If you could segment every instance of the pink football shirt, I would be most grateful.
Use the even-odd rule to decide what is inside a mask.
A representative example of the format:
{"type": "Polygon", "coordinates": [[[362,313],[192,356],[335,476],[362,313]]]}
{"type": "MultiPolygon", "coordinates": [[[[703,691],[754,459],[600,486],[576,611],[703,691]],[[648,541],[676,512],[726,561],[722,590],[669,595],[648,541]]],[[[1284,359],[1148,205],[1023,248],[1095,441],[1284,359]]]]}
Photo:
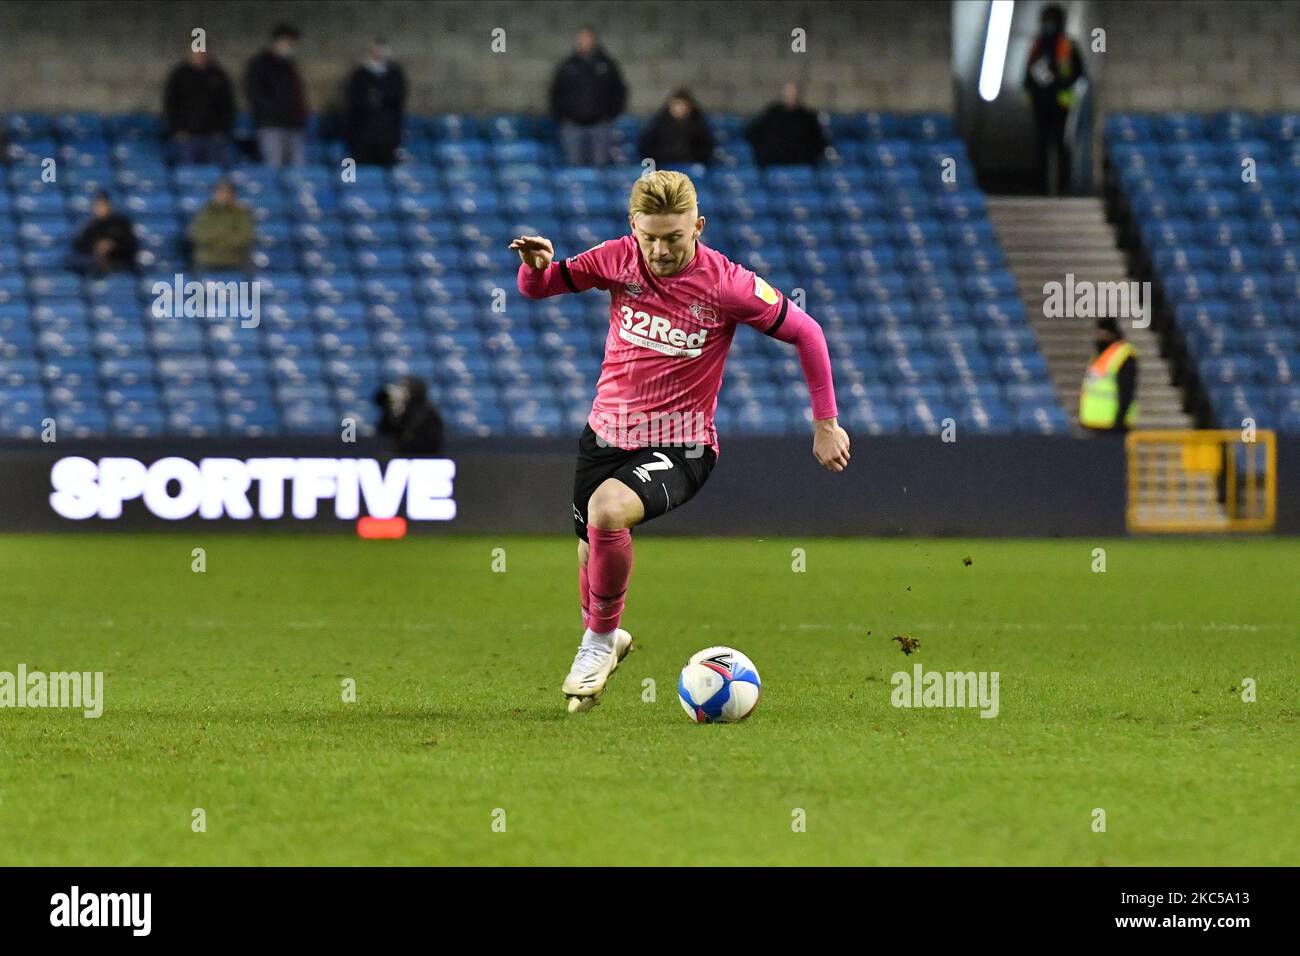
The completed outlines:
{"type": "MultiPolygon", "coordinates": [[[[695,258],[679,274],[656,277],[645,265],[635,238],[629,234],[538,270],[521,264],[518,288],[532,298],[596,288],[610,293],[610,326],[589,424],[605,442],[626,449],[658,445],[705,445],[719,449],[714,419],[727,352],[738,324],[751,325],[763,333],[794,332],[799,323],[817,324],[756,274],[697,241],[695,258]]],[[[808,377],[815,418],[835,417],[835,406],[824,340],[817,329],[822,361],[812,361],[817,373],[808,377]]],[[[799,343],[806,374],[811,368],[799,343]]]]}

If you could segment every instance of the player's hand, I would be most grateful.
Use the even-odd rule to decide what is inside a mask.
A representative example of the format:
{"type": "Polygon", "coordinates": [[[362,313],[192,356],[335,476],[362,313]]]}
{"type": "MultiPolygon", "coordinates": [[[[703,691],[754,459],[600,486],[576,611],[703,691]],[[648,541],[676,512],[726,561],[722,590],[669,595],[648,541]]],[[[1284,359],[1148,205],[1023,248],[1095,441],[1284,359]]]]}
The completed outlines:
{"type": "Polygon", "coordinates": [[[842,471],[847,467],[850,457],[849,447],[850,443],[847,433],[837,424],[837,419],[816,420],[813,450],[814,456],[820,464],[828,470],[837,473],[842,471]]]}
{"type": "Polygon", "coordinates": [[[551,241],[542,236],[522,236],[512,241],[509,248],[518,252],[523,262],[535,269],[544,269],[552,262],[554,255],[554,251],[551,241]]]}

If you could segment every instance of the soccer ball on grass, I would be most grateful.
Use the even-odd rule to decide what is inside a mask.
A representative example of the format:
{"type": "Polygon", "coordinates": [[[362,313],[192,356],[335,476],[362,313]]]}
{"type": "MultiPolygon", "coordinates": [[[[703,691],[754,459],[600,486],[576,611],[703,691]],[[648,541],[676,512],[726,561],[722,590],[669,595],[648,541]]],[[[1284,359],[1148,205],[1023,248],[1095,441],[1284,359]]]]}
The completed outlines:
{"type": "Polygon", "coordinates": [[[736,722],[744,719],[753,711],[761,695],[761,683],[759,675],[752,661],[742,653],[730,647],[715,646],[703,650],[692,656],[681,672],[678,685],[679,699],[688,716],[697,723],[736,722]]]}

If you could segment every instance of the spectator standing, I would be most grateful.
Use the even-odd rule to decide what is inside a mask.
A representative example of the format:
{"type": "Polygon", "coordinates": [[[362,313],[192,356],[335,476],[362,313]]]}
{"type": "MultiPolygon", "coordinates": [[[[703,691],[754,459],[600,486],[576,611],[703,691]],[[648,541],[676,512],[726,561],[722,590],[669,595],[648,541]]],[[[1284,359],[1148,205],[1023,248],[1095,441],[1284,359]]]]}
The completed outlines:
{"type": "Polygon", "coordinates": [[[1077,45],[1064,31],[1064,14],[1060,6],[1049,4],[1040,13],[1040,31],[1031,46],[1026,65],[1023,85],[1030,98],[1034,116],[1041,191],[1046,195],[1071,192],[1071,151],[1066,134],[1068,121],[1075,97],[1074,87],[1086,74],[1077,45]]]}
{"type": "Polygon", "coordinates": [[[367,58],[351,73],[346,88],[346,126],[345,135],[350,155],[360,165],[393,166],[396,161],[396,151],[401,142],[404,113],[407,96],[407,82],[402,68],[391,61],[391,49],[385,40],[377,37],[370,45],[367,58]]]}
{"type": "Polygon", "coordinates": [[[73,239],[72,250],[67,261],[68,268],[84,275],[103,276],[115,271],[135,271],[135,261],[138,245],[131,221],[125,216],[116,212],[108,194],[101,190],[95,194],[92,204],[92,217],[73,239]]]}
{"type": "Polygon", "coordinates": [[[183,164],[227,164],[230,158],[229,145],[236,114],[233,87],[227,72],[203,51],[190,50],[186,60],[175,67],[169,75],[164,92],[164,114],[170,136],[176,147],[178,161],[183,164]]]}
{"type": "Polygon", "coordinates": [[[658,167],[686,164],[710,162],[715,144],[714,137],[705,118],[691,94],[686,89],[679,89],[670,96],[666,104],[652,119],[638,141],[639,155],[653,159],[658,167]]]}
{"type": "Polygon", "coordinates": [[[294,59],[300,34],[297,29],[287,24],[280,24],[272,32],[270,46],[251,58],[247,66],[245,82],[247,96],[251,105],[262,161],[275,168],[290,165],[302,165],[305,161],[305,127],[308,117],[307,101],[301,75],[294,59]]]}
{"type": "Polygon", "coordinates": [[[1138,356],[1114,318],[1101,318],[1096,323],[1095,344],[1097,355],[1087,368],[1080,392],[1079,419],[1081,426],[1092,434],[1124,435],[1135,424],[1138,412],[1137,394],[1138,382],[1138,356]]]}
{"type": "Polygon", "coordinates": [[[771,104],[745,128],[745,134],[753,149],[759,166],[779,164],[817,164],[823,157],[829,143],[816,112],[803,104],[800,86],[796,82],[788,81],[783,86],[781,100],[771,104]]]}
{"type": "Polygon", "coordinates": [[[626,108],[627,89],[617,64],[598,43],[595,30],[583,26],[575,36],[575,51],[558,65],[551,83],[549,96],[552,114],[558,122],[561,143],[567,164],[601,166],[609,163],[612,123],[626,108]]]}
{"type": "Polygon", "coordinates": [[[245,270],[251,266],[250,256],[255,240],[255,227],[253,214],[248,207],[238,201],[234,185],[227,179],[217,181],[209,201],[196,215],[187,229],[187,236],[192,244],[192,258],[195,268],[207,270],[245,270]]]}

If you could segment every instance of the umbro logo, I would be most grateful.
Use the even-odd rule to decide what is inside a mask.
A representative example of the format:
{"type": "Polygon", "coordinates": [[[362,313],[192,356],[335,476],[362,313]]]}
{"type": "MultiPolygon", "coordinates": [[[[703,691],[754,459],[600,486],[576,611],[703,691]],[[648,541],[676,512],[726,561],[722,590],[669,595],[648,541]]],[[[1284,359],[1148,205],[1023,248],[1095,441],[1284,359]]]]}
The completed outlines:
{"type": "Polygon", "coordinates": [[[643,289],[639,284],[632,282],[626,283],[626,289],[629,295],[636,297],[642,293],[643,289]]]}

